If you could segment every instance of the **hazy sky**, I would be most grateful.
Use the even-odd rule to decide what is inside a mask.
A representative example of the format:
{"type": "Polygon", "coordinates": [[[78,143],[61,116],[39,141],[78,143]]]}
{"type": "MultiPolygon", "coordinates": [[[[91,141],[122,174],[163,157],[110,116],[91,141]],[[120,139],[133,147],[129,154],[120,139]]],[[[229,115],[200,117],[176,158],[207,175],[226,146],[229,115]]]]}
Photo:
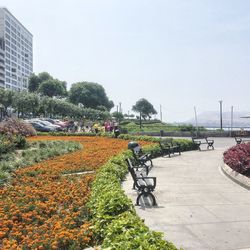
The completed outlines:
{"type": "Polygon", "coordinates": [[[121,102],[123,111],[128,112],[139,98],[147,98],[159,113],[160,104],[162,104],[163,120],[169,122],[186,120],[194,116],[194,105],[198,114],[204,111],[211,110],[219,111],[219,100],[223,100],[223,111],[229,110],[232,105],[236,111],[250,110],[250,0],[94,0],[0,0],[0,6],[5,7],[33,34],[34,56],[34,73],[48,71],[52,76],[68,82],[68,89],[72,83],[80,81],[92,81],[103,85],[109,98],[117,105],[121,102]]]}

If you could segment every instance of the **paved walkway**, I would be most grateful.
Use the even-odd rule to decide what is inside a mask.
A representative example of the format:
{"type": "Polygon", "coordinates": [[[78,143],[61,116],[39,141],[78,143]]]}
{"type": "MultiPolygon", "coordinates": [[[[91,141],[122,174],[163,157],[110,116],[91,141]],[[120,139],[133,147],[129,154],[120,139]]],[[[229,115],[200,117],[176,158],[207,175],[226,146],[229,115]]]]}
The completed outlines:
{"type": "MultiPolygon", "coordinates": [[[[222,161],[222,155],[226,148],[236,144],[231,138],[215,138],[215,151],[196,151],[184,152],[181,156],[177,156],[170,158],[158,158],[153,160],[154,166],[149,175],[157,177],[157,185],[155,193],[158,205],[158,207],[151,207],[146,204],[136,208],[138,214],[152,230],[160,231],[164,233],[166,239],[173,242],[176,246],[184,249],[201,250],[227,250],[250,249],[250,191],[240,186],[224,175],[220,168],[222,161]]],[[[135,202],[137,196],[136,192],[132,190],[132,181],[129,175],[127,180],[123,185],[125,191],[130,198],[135,202]]]]}

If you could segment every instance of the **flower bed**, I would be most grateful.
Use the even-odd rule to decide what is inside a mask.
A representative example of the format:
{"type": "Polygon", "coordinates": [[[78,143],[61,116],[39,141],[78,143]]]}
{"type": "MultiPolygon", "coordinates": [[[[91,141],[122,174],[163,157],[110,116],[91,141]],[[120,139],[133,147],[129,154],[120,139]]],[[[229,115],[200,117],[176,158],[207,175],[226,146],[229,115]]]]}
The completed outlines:
{"type": "MultiPolygon", "coordinates": [[[[65,173],[71,173],[98,169],[108,161],[112,157],[124,151],[127,147],[127,141],[116,139],[97,137],[67,137],[55,137],[59,140],[71,140],[80,142],[83,146],[83,149],[76,152],[57,157],[32,166],[15,171],[16,177],[10,185],[0,189],[0,248],[7,249],[14,249],[18,248],[23,249],[82,249],[87,246],[93,244],[92,230],[87,216],[85,205],[88,199],[90,192],[90,185],[95,178],[95,174],[75,175],[62,175],[65,173]]],[[[54,136],[33,137],[28,140],[55,140],[54,136]]],[[[149,144],[145,142],[141,145],[149,144]]]]}
{"type": "Polygon", "coordinates": [[[224,162],[235,171],[244,175],[248,177],[250,177],[250,143],[246,144],[243,144],[237,145],[229,149],[228,151],[224,152],[224,162]]]}
{"type": "MultiPolygon", "coordinates": [[[[161,233],[150,231],[136,214],[131,201],[127,198],[122,189],[120,183],[125,177],[127,170],[125,159],[132,154],[127,148],[128,141],[117,139],[94,136],[89,137],[83,136],[43,136],[29,139],[30,141],[39,140],[62,140],[77,141],[83,145],[83,149],[76,152],[57,157],[32,166],[17,170],[16,177],[9,186],[0,189],[0,249],[72,249],[76,250],[99,244],[110,249],[146,249],[165,250],[176,249],[174,245],[164,240],[161,233]],[[81,175],[73,174],[81,171],[81,175]]],[[[151,151],[154,157],[161,155],[159,145],[153,143],[154,139],[145,138],[149,140],[139,142],[144,148],[145,152],[151,151]]],[[[182,140],[183,149],[189,149],[189,140],[182,140]]],[[[133,138],[138,141],[143,138],[133,138]]],[[[132,138],[125,138],[131,140],[132,138]]]]}
{"type": "MultiPolygon", "coordinates": [[[[73,141],[60,141],[56,140],[50,141],[37,141],[25,143],[27,142],[23,136],[18,142],[24,142],[18,144],[25,145],[17,148],[15,141],[10,145],[14,145],[12,146],[13,152],[10,152],[3,154],[0,153],[0,186],[6,184],[11,178],[11,176],[16,169],[33,165],[44,160],[60,155],[78,150],[82,148],[82,146],[80,143],[73,141]]],[[[0,146],[1,144],[1,134],[0,136],[0,146]]]]}

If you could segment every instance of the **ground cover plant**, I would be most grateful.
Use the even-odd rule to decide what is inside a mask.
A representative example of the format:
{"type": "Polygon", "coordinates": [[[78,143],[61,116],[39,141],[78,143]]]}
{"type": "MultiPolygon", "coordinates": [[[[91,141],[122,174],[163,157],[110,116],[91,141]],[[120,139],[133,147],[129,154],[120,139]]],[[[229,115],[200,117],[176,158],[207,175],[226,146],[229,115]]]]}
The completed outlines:
{"type": "MultiPolygon", "coordinates": [[[[127,148],[127,142],[123,140],[118,140],[100,137],[57,137],[57,139],[77,141],[83,145],[83,149],[72,153],[56,157],[42,162],[29,167],[18,169],[15,173],[16,177],[12,180],[11,184],[0,189],[0,248],[7,249],[16,249],[17,247],[25,249],[82,249],[87,246],[92,244],[92,231],[90,228],[90,224],[85,215],[85,204],[89,196],[90,190],[90,185],[95,177],[95,173],[83,175],[65,175],[64,172],[72,172],[93,170],[97,170],[113,156],[127,148]]],[[[39,140],[55,140],[55,137],[48,137],[31,138],[30,141],[39,140]]]]}
{"type": "Polygon", "coordinates": [[[15,170],[21,167],[26,167],[42,161],[51,157],[75,151],[81,149],[82,147],[80,143],[72,141],[60,141],[56,140],[50,141],[35,141],[26,143],[26,139],[23,137],[18,135],[16,136],[10,136],[2,135],[0,137],[0,185],[2,185],[9,181],[15,170]],[[9,137],[13,140],[10,141],[9,137]],[[5,146],[3,147],[1,145],[5,146]]]}
{"type": "Polygon", "coordinates": [[[229,166],[235,171],[248,177],[250,177],[250,143],[246,144],[243,144],[237,145],[224,152],[224,162],[229,166]]]}
{"type": "MultiPolygon", "coordinates": [[[[28,141],[45,140],[53,140],[57,139],[69,141],[77,141],[83,145],[83,149],[69,154],[59,156],[25,168],[19,169],[15,172],[16,176],[10,184],[0,190],[0,248],[7,249],[60,249],[83,249],[90,245],[100,244],[111,249],[176,249],[172,244],[164,241],[161,234],[149,230],[137,216],[131,202],[126,196],[121,188],[120,182],[124,179],[127,171],[125,160],[131,153],[127,148],[128,141],[102,137],[70,136],[64,137],[44,136],[30,139],[28,141]],[[82,175],[64,173],[82,172],[82,175]]],[[[146,151],[156,148],[154,152],[158,151],[157,145],[151,142],[139,141],[146,151]]]]}

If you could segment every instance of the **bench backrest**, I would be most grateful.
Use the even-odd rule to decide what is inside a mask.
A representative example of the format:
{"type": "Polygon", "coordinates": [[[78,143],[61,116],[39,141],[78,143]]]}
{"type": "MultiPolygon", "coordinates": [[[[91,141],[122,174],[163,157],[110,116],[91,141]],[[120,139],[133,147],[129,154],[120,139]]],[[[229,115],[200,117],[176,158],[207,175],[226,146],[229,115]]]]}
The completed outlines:
{"type": "Polygon", "coordinates": [[[198,141],[206,141],[207,143],[207,137],[192,137],[192,140],[193,142],[198,141]]]}
{"type": "Polygon", "coordinates": [[[138,145],[137,147],[131,149],[134,157],[135,158],[138,160],[139,157],[143,155],[143,152],[141,146],[138,145]]]}
{"type": "Polygon", "coordinates": [[[134,166],[133,166],[131,161],[128,157],[126,160],[128,165],[128,169],[134,181],[136,180],[136,176],[134,166]]]}
{"type": "Polygon", "coordinates": [[[145,180],[143,179],[136,179],[139,177],[144,177],[140,174],[139,173],[138,171],[136,174],[135,168],[132,164],[131,160],[128,157],[126,160],[128,165],[128,169],[131,175],[134,182],[134,185],[138,188],[142,187],[140,186],[145,186],[145,180]]]}
{"type": "Polygon", "coordinates": [[[160,145],[165,146],[171,146],[172,144],[172,140],[168,139],[164,139],[166,140],[162,140],[158,143],[160,143],[160,145]]]}

